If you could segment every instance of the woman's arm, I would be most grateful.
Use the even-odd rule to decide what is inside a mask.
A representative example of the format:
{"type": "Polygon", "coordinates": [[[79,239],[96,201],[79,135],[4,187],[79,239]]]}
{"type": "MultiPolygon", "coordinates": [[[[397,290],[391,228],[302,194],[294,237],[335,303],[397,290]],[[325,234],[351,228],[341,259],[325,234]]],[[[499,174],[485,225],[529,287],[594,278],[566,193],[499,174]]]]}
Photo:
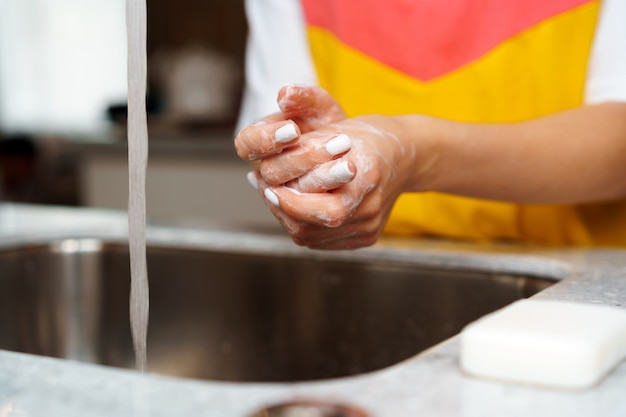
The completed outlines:
{"type": "Polygon", "coordinates": [[[412,141],[420,141],[420,135],[430,131],[436,139],[428,144],[433,150],[424,149],[423,152],[432,152],[432,156],[426,159],[430,166],[413,177],[407,191],[419,191],[430,190],[481,198],[526,203],[577,203],[626,198],[626,103],[606,103],[582,107],[527,122],[497,125],[461,124],[431,119],[425,123],[420,116],[404,116],[399,118],[400,136],[412,141]],[[425,131],[414,135],[410,133],[423,124],[425,131]]]}
{"type": "Polygon", "coordinates": [[[347,119],[334,100],[320,88],[294,86],[280,90],[279,103],[282,112],[266,118],[265,122],[243,129],[234,140],[240,158],[257,161],[258,170],[251,178],[271,210],[298,244],[316,248],[354,248],[373,244],[381,232],[397,197],[404,192],[436,191],[479,198],[526,203],[577,203],[622,198],[626,197],[626,103],[610,103],[586,106],[531,121],[512,124],[470,124],[453,122],[420,115],[396,116],[369,116],[347,119]],[[330,151],[339,134],[351,142],[339,152],[330,151]],[[346,169],[336,178],[320,178],[338,171],[332,168],[341,161],[346,169]],[[288,129],[292,134],[284,141],[281,133],[288,129]]]}

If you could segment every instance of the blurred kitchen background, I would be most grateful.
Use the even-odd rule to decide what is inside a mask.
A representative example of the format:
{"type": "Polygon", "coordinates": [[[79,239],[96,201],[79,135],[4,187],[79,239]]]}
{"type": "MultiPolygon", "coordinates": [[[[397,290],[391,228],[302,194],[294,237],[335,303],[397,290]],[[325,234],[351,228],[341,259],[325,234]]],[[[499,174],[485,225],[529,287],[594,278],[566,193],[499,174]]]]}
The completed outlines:
{"type": "MultiPolygon", "coordinates": [[[[126,209],[127,202],[126,83],[126,43],[125,0],[0,0],[0,201],[126,209]]],[[[149,117],[150,151],[147,190],[149,220],[168,222],[219,225],[274,225],[273,219],[244,178],[249,167],[235,156],[232,141],[243,85],[243,65],[247,29],[242,0],[148,0],[148,26],[149,91],[147,101],[149,117]]]]}

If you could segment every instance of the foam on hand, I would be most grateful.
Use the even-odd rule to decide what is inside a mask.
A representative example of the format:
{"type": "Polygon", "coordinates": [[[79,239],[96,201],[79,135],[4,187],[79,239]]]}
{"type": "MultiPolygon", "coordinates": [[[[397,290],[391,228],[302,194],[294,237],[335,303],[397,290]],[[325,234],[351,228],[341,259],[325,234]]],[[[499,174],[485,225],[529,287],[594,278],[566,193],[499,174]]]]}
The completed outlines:
{"type": "Polygon", "coordinates": [[[562,301],[534,300],[520,300],[502,309],[487,315],[465,327],[460,336],[461,345],[460,360],[461,368],[470,375],[495,380],[549,387],[571,389],[582,389],[594,386],[626,357],[626,310],[622,308],[562,301]]]}

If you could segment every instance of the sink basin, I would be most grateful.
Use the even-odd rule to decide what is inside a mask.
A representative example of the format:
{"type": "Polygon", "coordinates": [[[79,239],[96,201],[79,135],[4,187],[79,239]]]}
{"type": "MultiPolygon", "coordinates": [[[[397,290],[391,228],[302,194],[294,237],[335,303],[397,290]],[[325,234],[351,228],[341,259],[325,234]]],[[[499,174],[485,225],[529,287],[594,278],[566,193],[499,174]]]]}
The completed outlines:
{"type": "MultiPolygon", "coordinates": [[[[402,361],[459,332],[464,325],[487,313],[546,288],[555,281],[548,279],[467,270],[445,269],[371,261],[334,260],[300,255],[265,256],[173,247],[149,246],[147,255],[150,286],[150,321],[148,333],[148,371],[159,374],[226,381],[298,381],[341,377],[377,370],[402,361]]],[[[117,367],[134,368],[135,363],[129,327],[129,258],[127,245],[94,239],[67,239],[50,243],[22,245],[0,250],[0,349],[85,361],[117,367]]]]}

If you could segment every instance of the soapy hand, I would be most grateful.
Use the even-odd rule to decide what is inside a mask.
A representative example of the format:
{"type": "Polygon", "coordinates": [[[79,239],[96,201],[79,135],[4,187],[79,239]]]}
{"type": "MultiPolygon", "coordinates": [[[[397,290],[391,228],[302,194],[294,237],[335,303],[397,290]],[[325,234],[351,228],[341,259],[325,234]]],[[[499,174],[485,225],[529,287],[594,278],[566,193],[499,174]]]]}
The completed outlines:
{"type": "Polygon", "coordinates": [[[241,130],[235,138],[235,148],[240,158],[246,160],[253,161],[274,156],[282,152],[286,148],[295,146],[301,133],[308,133],[333,122],[345,119],[346,115],[337,102],[324,90],[318,87],[300,86],[285,86],[279,91],[278,98],[279,112],[266,116],[258,122],[241,130]]]}
{"type": "Polygon", "coordinates": [[[281,112],[266,117],[261,122],[243,129],[235,139],[235,146],[240,158],[257,162],[258,170],[250,173],[248,179],[264,196],[270,209],[297,244],[313,248],[330,249],[356,248],[371,245],[378,239],[396,199],[406,186],[404,170],[409,170],[414,151],[403,144],[393,132],[395,127],[392,119],[380,116],[371,116],[347,119],[340,107],[324,90],[316,87],[291,87],[281,89],[278,102],[281,112]]]}

